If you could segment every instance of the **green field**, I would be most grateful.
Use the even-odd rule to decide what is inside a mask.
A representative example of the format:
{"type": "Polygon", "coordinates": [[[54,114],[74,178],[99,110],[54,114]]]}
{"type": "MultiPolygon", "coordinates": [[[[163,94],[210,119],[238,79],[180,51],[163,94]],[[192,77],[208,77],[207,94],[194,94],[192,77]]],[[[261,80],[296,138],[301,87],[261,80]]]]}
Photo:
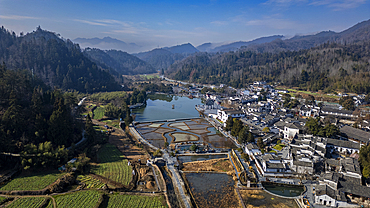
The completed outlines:
{"type": "Polygon", "coordinates": [[[89,99],[93,101],[108,102],[115,99],[119,98],[123,98],[125,97],[127,93],[123,91],[117,91],[113,92],[105,92],[95,93],[91,95],[90,95],[89,99]]]}
{"type": "Polygon", "coordinates": [[[56,203],[58,208],[75,208],[88,207],[90,208],[99,206],[98,205],[99,201],[101,202],[103,195],[101,192],[93,190],[90,190],[86,191],[82,191],[66,194],[54,196],[56,203]]]}
{"type": "Polygon", "coordinates": [[[141,78],[151,79],[154,78],[159,78],[159,75],[157,74],[147,74],[143,75],[140,75],[141,78]]]}
{"type": "Polygon", "coordinates": [[[86,186],[84,187],[88,189],[91,188],[102,188],[105,184],[99,181],[99,180],[87,175],[79,175],[77,178],[77,180],[85,184],[86,186]]]}
{"type": "Polygon", "coordinates": [[[119,125],[120,121],[119,123],[119,120],[103,120],[103,122],[110,126],[112,126],[116,128],[120,128],[119,125]]]}
{"type": "Polygon", "coordinates": [[[15,200],[6,207],[9,208],[18,208],[22,207],[33,208],[39,208],[44,207],[45,203],[47,203],[48,198],[38,197],[23,197],[25,198],[20,198],[15,200]]]}
{"type": "Polygon", "coordinates": [[[138,208],[144,207],[149,208],[157,208],[168,207],[164,205],[163,205],[161,201],[161,197],[138,196],[136,195],[111,195],[110,194],[107,208],[119,208],[123,207],[138,208]]]}
{"type": "Polygon", "coordinates": [[[8,198],[4,197],[0,196],[0,205],[1,205],[3,201],[7,199],[8,198]]]}
{"type": "Polygon", "coordinates": [[[336,96],[324,94],[314,93],[316,92],[305,91],[293,89],[281,88],[275,88],[278,90],[288,90],[289,92],[288,94],[292,95],[290,96],[295,96],[296,93],[308,94],[314,96],[314,97],[318,96],[330,98],[337,99],[339,98],[336,96]]]}
{"type": "Polygon", "coordinates": [[[104,116],[105,108],[101,106],[99,107],[98,107],[93,111],[94,117],[93,115],[93,119],[102,119],[104,116]]]}
{"type": "Polygon", "coordinates": [[[49,185],[56,181],[56,180],[61,177],[66,173],[52,173],[48,172],[50,173],[41,173],[35,174],[28,176],[20,176],[12,180],[0,188],[0,190],[4,190],[8,191],[15,190],[40,190],[45,188],[49,185]]]}
{"type": "Polygon", "coordinates": [[[92,168],[92,172],[95,174],[100,175],[109,179],[115,181],[124,185],[128,185],[129,183],[132,179],[132,170],[131,166],[128,166],[128,162],[121,153],[114,145],[110,144],[105,144],[99,151],[97,156],[100,163],[98,166],[92,168]]]}

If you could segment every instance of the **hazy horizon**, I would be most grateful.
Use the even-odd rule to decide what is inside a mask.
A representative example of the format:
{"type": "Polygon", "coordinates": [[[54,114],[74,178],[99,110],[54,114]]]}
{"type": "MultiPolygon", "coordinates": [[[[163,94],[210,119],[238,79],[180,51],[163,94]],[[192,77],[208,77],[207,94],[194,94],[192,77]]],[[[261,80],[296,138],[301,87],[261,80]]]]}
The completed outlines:
{"type": "Polygon", "coordinates": [[[77,38],[103,38],[108,36],[129,43],[134,43],[142,47],[140,51],[146,51],[156,48],[167,47],[189,43],[196,46],[206,43],[226,43],[238,41],[249,41],[257,38],[275,35],[283,35],[288,38],[297,35],[311,34],[329,30],[340,32],[358,23],[369,19],[368,13],[370,4],[367,0],[282,0],[254,1],[220,1],[216,0],[204,1],[153,1],[147,0],[140,3],[136,1],[118,1],[114,0],[102,1],[48,1],[0,0],[0,23],[6,28],[17,33],[24,32],[32,32],[39,24],[43,29],[59,33],[64,38],[73,40],[77,38]]]}

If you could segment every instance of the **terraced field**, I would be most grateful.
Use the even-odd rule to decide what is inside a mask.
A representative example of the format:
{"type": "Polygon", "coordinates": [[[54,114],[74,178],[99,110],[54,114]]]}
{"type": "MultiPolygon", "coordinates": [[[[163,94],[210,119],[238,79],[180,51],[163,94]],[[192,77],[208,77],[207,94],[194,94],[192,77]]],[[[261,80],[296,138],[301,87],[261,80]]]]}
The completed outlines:
{"type": "Polygon", "coordinates": [[[39,208],[44,207],[45,204],[49,202],[48,201],[49,199],[42,197],[23,197],[25,198],[20,198],[15,200],[6,207],[9,208],[18,208],[22,207],[33,208],[39,208]]]}
{"type": "Polygon", "coordinates": [[[56,180],[61,177],[66,173],[38,173],[40,174],[36,174],[28,176],[20,176],[12,180],[0,188],[0,190],[4,190],[8,191],[15,190],[40,190],[45,188],[49,185],[56,181],[56,180]]]}
{"type": "Polygon", "coordinates": [[[58,208],[70,208],[93,207],[97,207],[98,205],[102,200],[103,195],[101,192],[93,190],[89,190],[87,191],[82,191],[66,194],[54,196],[58,208]]]}
{"type": "Polygon", "coordinates": [[[132,170],[131,166],[128,166],[128,162],[121,153],[114,145],[110,144],[106,144],[99,150],[98,155],[99,164],[95,167],[91,169],[94,174],[100,175],[104,177],[124,185],[128,185],[132,179],[132,170]]]}
{"type": "Polygon", "coordinates": [[[99,181],[99,180],[87,175],[88,176],[84,175],[79,175],[77,178],[77,180],[85,184],[86,186],[84,187],[88,189],[91,188],[103,188],[103,187],[105,184],[99,181]]]}
{"type": "Polygon", "coordinates": [[[110,194],[107,208],[119,208],[123,207],[138,208],[146,207],[147,208],[157,208],[168,207],[164,205],[163,205],[161,201],[161,197],[138,196],[136,195],[111,195],[110,194]]]}

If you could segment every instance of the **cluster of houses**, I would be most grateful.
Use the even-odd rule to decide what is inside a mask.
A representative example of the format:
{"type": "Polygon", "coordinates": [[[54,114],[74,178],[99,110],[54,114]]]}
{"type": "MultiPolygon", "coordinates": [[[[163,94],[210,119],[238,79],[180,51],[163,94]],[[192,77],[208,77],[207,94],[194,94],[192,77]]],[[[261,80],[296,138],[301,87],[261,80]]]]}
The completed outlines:
{"type": "Polygon", "coordinates": [[[365,120],[357,126],[363,129],[351,127],[349,124],[362,115],[334,105],[299,105],[293,109],[284,108],[282,94],[287,92],[277,90],[263,82],[256,82],[247,89],[238,90],[238,96],[223,98],[214,94],[207,94],[204,109],[205,115],[216,120],[225,125],[229,117],[240,119],[248,127],[255,137],[261,137],[266,146],[264,149],[260,149],[256,143],[249,143],[245,145],[245,151],[254,162],[259,172],[263,177],[302,178],[319,181],[315,193],[315,203],[333,207],[349,207],[359,204],[366,204],[370,207],[370,187],[364,184],[358,160],[361,146],[370,144],[370,133],[364,130],[370,130],[370,120],[365,120]],[[305,126],[307,119],[318,117],[335,121],[331,123],[339,127],[340,133],[334,138],[329,138],[310,135],[305,126]],[[234,107],[226,108],[220,107],[220,102],[234,107]],[[281,144],[279,149],[274,148],[280,139],[281,144]]]}

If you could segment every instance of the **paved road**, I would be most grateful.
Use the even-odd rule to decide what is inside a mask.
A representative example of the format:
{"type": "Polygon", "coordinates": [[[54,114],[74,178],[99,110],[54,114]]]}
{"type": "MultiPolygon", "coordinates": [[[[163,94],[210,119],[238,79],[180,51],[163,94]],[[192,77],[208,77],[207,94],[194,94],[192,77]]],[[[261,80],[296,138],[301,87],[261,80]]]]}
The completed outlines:
{"type": "Polygon", "coordinates": [[[163,157],[167,162],[167,167],[171,173],[172,176],[171,177],[174,185],[177,189],[179,192],[181,199],[183,203],[182,204],[187,208],[191,208],[192,206],[191,207],[190,197],[185,193],[184,188],[185,186],[183,181],[178,171],[174,166],[176,158],[170,157],[167,151],[165,149],[163,156],[163,157]]]}

